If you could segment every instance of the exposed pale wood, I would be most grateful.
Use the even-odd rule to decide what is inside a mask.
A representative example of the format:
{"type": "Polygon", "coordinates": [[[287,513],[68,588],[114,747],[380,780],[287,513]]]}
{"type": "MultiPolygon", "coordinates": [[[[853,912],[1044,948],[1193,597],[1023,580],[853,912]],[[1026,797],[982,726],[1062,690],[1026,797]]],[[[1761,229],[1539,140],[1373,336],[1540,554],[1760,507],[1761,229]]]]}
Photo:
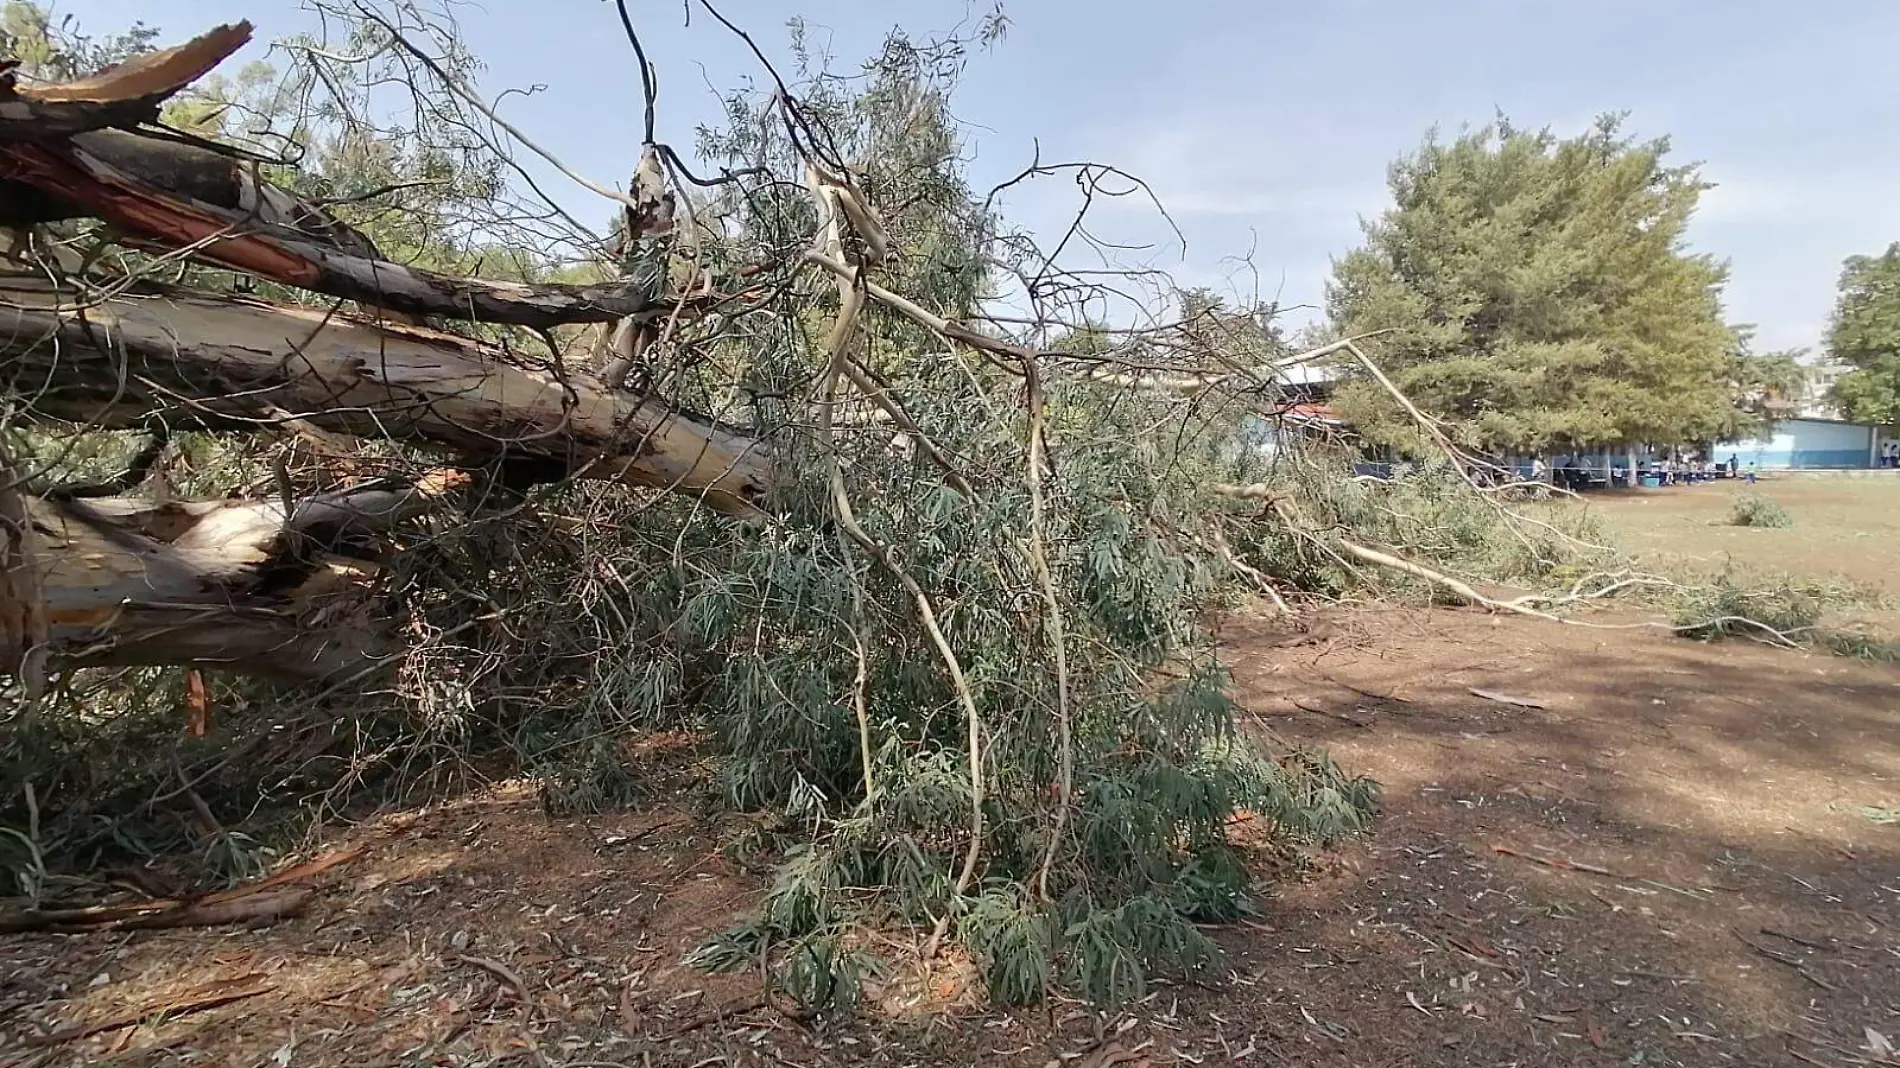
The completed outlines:
{"type": "Polygon", "coordinates": [[[21,86],[10,72],[0,84],[0,139],[61,137],[76,132],[155,120],[161,103],[215,67],[250,40],[253,28],[248,21],[218,27],[184,44],[135,57],[79,81],[43,86],[21,86]]]}
{"type": "Polygon", "coordinates": [[[215,428],[253,428],[289,413],[319,428],[362,437],[387,437],[448,447],[476,462],[508,456],[542,459],[580,477],[618,480],[699,495],[715,508],[753,517],[773,475],[772,458],[756,439],[652,401],[608,389],[596,377],[575,370],[565,380],[508,361],[499,349],[455,336],[416,328],[381,327],[317,310],[232,298],[173,293],[120,297],[77,311],[45,280],[0,278],[0,357],[12,370],[2,387],[18,396],[30,415],[116,427],[142,426],[155,410],[215,428]]]}
{"type": "Polygon", "coordinates": [[[384,635],[358,594],[373,567],[350,574],[331,554],[365,550],[367,539],[430,507],[454,481],[437,475],[411,483],[388,481],[308,497],[287,510],[279,500],[182,501],[159,504],[126,498],[56,500],[28,499],[27,510],[41,544],[39,576],[46,607],[48,658],[62,665],[215,664],[236,670],[296,679],[340,678],[374,668],[385,651],[384,635]]]}

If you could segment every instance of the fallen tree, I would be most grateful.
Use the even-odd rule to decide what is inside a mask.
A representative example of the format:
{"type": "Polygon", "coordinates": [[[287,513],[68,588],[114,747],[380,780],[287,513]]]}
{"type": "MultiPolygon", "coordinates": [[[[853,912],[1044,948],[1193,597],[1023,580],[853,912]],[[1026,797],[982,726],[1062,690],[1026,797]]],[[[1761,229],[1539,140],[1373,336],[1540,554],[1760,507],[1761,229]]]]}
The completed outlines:
{"type": "Polygon", "coordinates": [[[378,483],[287,502],[279,500],[155,503],[137,498],[52,495],[30,500],[27,515],[39,543],[48,661],[64,666],[203,664],[286,679],[333,680],[369,676],[394,646],[366,595],[375,567],[373,542],[423,511],[463,478],[445,474],[413,483],[378,483]]]}
{"type": "MultiPolygon", "coordinates": [[[[37,581],[9,583],[8,630],[60,677],[134,664],[82,696],[56,686],[77,735],[141,729],[172,665],[213,666],[224,696],[256,714],[218,716],[201,763],[162,767],[163,789],[136,775],[104,776],[132,807],[215,783],[246,745],[330,740],[338,792],[428,746],[432,769],[474,738],[507,738],[557,809],[627,797],[624,737],[634,730],[689,728],[716,747],[714,783],[732,805],[779,814],[778,833],[803,837],[756,917],[704,947],[707,967],[756,966],[811,1003],[846,997],[856,924],[917,923],[981,961],[993,999],[1034,1000],[1062,987],[1104,1002],[1138,997],[1153,970],[1203,968],[1215,951],[1199,924],[1239,915],[1253,880],[1227,823],[1245,809],[1293,837],[1331,841],[1366,824],[1374,790],[1314,753],[1263,754],[1241,735],[1202,621],[1233,592],[1233,574],[1294,587],[1318,569],[1253,540],[1211,486],[1263,483],[1262,457],[1240,446],[1239,413],[1275,404],[1262,362],[1283,353],[1258,339],[1224,352],[1221,331],[1136,331],[1085,352],[1062,352],[1053,312],[1022,329],[981,312],[1010,262],[1039,293],[1100,291],[1100,283],[1021,256],[964,180],[946,100],[959,43],[893,41],[861,94],[741,97],[728,136],[707,138],[717,177],[694,181],[649,130],[612,264],[589,263],[605,283],[461,278],[396,262],[394,248],[437,240],[269,181],[216,142],[173,148],[148,127],[52,129],[0,143],[0,223],[39,225],[22,270],[0,283],[0,355],[10,431],[37,444],[15,457],[26,538],[9,542],[37,581]],[[104,434],[154,427],[198,435],[199,470],[103,480],[104,434]],[[618,323],[607,367],[568,328],[618,323]],[[320,465],[278,442],[304,431],[336,439],[320,465]],[[375,736],[375,758],[337,754],[345,721],[375,736]],[[491,496],[457,474],[491,466],[512,493],[491,496]],[[253,674],[315,685],[288,691],[251,686],[253,674]],[[692,412],[741,410],[744,430],[692,412]],[[237,294],[226,271],[272,295],[237,294]]],[[[454,148],[469,130],[508,129],[456,78],[456,48],[396,4],[352,16],[370,53],[306,52],[353,110],[334,133],[342,159],[400,160],[404,138],[382,134],[351,86],[405,84],[432,102],[416,119],[454,148]]],[[[525,257],[554,208],[492,228],[525,257]]],[[[551,254],[530,257],[538,279],[573,265],[551,254]]],[[[76,795],[60,759],[37,764],[76,795]]],[[[120,752],[150,753],[144,737],[125,732],[120,752]]],[[[82,813],[67,811],[59,826],[83,840],[82,813]]]]}

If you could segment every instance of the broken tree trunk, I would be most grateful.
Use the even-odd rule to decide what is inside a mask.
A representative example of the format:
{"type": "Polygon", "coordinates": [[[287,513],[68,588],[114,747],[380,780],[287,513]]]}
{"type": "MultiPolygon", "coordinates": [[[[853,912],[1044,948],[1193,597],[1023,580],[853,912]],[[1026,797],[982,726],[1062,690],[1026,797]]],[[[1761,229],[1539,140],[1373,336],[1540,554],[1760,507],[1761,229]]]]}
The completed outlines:
{"type": "Polygon", "coordinates": [[[605,386],[596,376],[574,370],[562,376],[521,366],[498,348],[457,336],[418,328],[381,327],[325,311],[243,299],[157,290],[78,305],[44,279],[0,277],[0,363],[9,369],[1,388],[16,396],[27,414],[114,429],[146,425],[155,414],[216,429],[248,429],[294,421],[342,434],[441,445],[476,463],[525,458],[545,462],[572,476],[616,480],[697,495],[724,512],[752,517],[773,476],[772,458],[758,440],[717,424],[605,386]]]}
{"type": "Polygon", "coordinates": [[[220,26],[182,45],[134,57],[85,79],[49,86],[19,86],[14,70],[17,60],[0,67],[0,140],[55,137],[113,126],[127,126],[156,120],[163,102],[211,70],[250,40],[253,26],[248,22],[220,26]]]}
{"type": "MultiPolygon", "coordinates": [[[[280,228],[362,258],[381,259],[383,254],[369,238],[331,216],[322,205],[258,178],[249,162],[237,155],[133,131],[106,129],[77,134],[69,139],[72,148],[122,173],[135,174],[151,188],[185,201],[194,201],[241,215],[257,224],[280,228]]],[[[0,225],[20,226],[94,217],[94,211],[55,190],[43,189],[16,181],[0,182],[0,225]]]]}
{"type": "Polygon", "coordinates": [[[387,651],[384,635],[363,595],[376,567],[358,559],[372,540],[434,504],[466,476],[440,473],[410,482],[386,481],[313,496],[287,505],[277,500],[176,501],[161,504],[130,498],[27,498],[27,513],[41,544],[38,573],[47,624],[45,657],[58,666],[213,664],[240,671],[299,680],[345,678],[377,668],[387,651]]]}

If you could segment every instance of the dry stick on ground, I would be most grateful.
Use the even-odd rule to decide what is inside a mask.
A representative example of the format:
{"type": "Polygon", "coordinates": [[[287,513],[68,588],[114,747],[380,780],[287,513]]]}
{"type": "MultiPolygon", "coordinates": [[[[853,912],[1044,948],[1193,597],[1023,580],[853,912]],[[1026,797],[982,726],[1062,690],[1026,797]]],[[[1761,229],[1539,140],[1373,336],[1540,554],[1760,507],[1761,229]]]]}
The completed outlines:
{"type": "Polygon", "coordinates": [[[307,880],[362,856],[366,850],[359,847],[333,851],[270,876],[223,891],[192,898],[65,909],[35,909],[0,915],[0,932],[47,930],[93,930],[144,929],[189,926],[212,926],[285,917],[300,910],[312,895],[309,890],[280,890],[291,883],[307,880]]]}
{"type": "Polygon", "coordinates": [[[1402,572],[1439,586],[1472,605],[1498,611],[1505,611],[1551,621],[1562,622],[1559,617],[1535,610],[1515,601],[1502,601],[1486,596],[1464,582],[1409,561],[1341,539],[1337,543],[1346,554],[1362,561],[1402,572]]]}
{"type": "Polygon", "coordinates": [[[26,910],[0,916],[0,933],[108,931],[189,927],[209,927],[278,920],[298,914],[315,893],[304,888],[253,894],[230,900],[144,902],[74,909],[26,910]]]}
{"type": "Polygon", "coordinates": [[[277,987],[271,984],[237,985],[261,979],[262,975],[251,975],[211,984],[184,998],[150,1005],[137,1011],[92,1024],[79,1025],[24,1039],[26,1045],[38,1047],[53,1046],[139,1025],[158,1016],[174,1019],[276,991],[277,987]]]}
{"type": "Polygon", "coordinates": [[[501,962],[488,958],[457,953],[453,958],[466,964],[479,968],[498,978],[514,990],[517,998],[525,1002],[531,1000],[528,986],[516,973],[501,962]]]}
{"type": "Polygon", "coordinates": [[[1054,661],[1057,687],[1058,807],[1037,875],[1037,892],[1044,900],[1049,900],[1049,876],[1070,816],[1073,793],[1073,754],[1071,693],[1067,662],[1064,618],[1046,553],[1045,490],[1045,437],[1044,398],[1039,369],[1033,356],[1023,361],[1028,407],[1027,478],[1031,493],[1030,527],[1028,545],[1030,561],[1036,575],[1046,607],[1045,625],[1054,661]]]}
{"type": "Polygon", "coordinates": [[[1824,990],[1833,991],[1838,988],[1834,985],[1811,972],[1805,963],[1795,958],[1781,954],[1749,939],[1738,930],[1731,928],[1731,933],[1746,946],[1765,957],[1791,968],[1803,978],[1824,990]]]}

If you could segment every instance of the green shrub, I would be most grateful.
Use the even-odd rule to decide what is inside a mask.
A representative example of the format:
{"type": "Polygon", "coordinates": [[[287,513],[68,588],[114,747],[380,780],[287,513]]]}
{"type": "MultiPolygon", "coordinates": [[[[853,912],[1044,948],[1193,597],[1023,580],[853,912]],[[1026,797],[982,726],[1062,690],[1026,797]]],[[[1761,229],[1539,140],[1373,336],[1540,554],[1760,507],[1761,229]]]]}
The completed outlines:
{"type": "Polygon", "coordinates": [[[1771,528],[1787,528],[1795,525],[1792,516],[1774,501],[1759,493],[1749,492],[1737,496],[1732,504],[1728,519],[1729,525],[1744,527],[1771,528]]]}

